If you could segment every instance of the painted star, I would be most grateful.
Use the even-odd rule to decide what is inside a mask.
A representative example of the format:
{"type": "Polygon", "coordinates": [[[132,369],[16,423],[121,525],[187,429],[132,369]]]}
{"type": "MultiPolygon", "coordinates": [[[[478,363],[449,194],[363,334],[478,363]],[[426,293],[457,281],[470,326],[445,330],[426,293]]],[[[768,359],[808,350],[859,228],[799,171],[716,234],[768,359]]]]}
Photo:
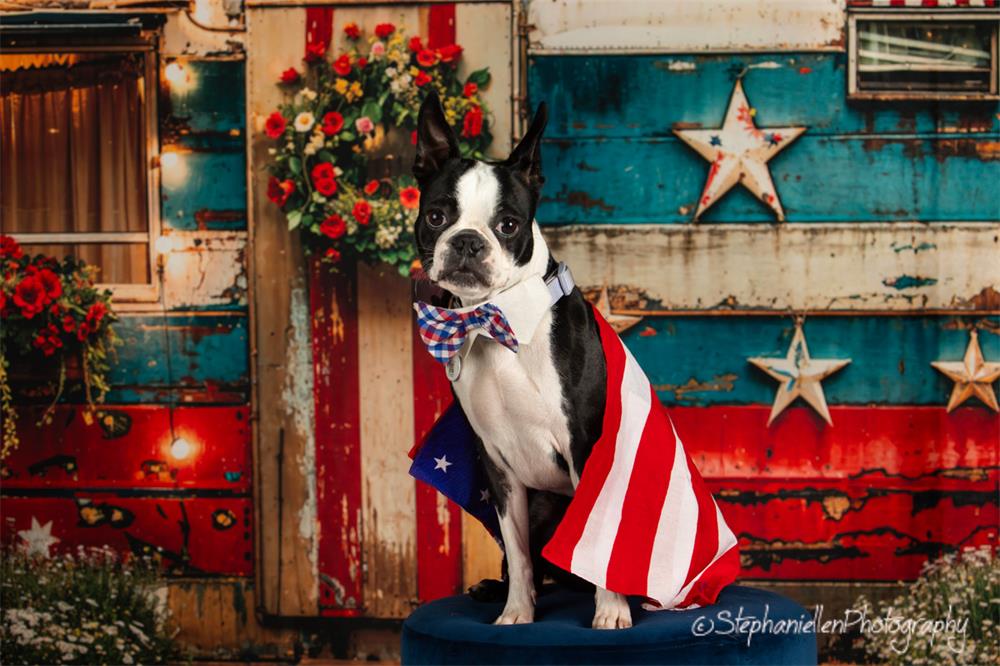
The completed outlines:
{"type": "Polygon", "coordinates": [[[53,524],[51,520],[43,526],[38,523],[37,519],[33,516],[31,519],[31,529],[18,531],[18,534],[25,543],[25,548],[28,555],[38,554],[46,558],[50,556],[50,548],[61,540],[51,534],[53,524]]]}
{"type": "Polygon", "coordinates": [[[447,473],[447,468],[453,464],[447,460],[446,455],[439,458],[435,457],[434,459],[436,463],[434,469],[437,470],[439,469],[446,473],[447,473]]]}
{"type": "Polygon", "coordinates": [[[642,320],[642,316],[621,315],[613,314],[611,310],[608,290],[605,285],[600,292],[594,306],[611,326],[616,333],[620,334],[626,330],[637,324],[642,320]]]}
{"type": "Polygon", "coordinates": [[[756,127],[753,118],[755,112],[750,106],[744,93],[741,81],[737,79],[722,126],[718,129],[676,129],[673,133],[712,164],[694,216],[695,220],[738,183],[743,184],[756,197],[774,211],[778,221],[784,221],[784,213],[767,165],[768,161],[805,131],[805,127],[767,128],[766,132],[756,127]]]}
{"type": "Polygon", "coordinates": [[[978,339],[978,333],[974,328],[970,334],[970,339],[962,362],[950,362],[938,361],[930,364],[955,382],[947,407],[948,413],[971,397],[975,396],[994,412],[1000,411],[996,394],[992,385],[1000,376],[1000,362],[985,362],[978,339]]]}
{"type": "Polygon", "coordinates": [[[810,357],[802,327],[797,324],[791,344],[785,358],[766,358],[760,357],[748,358],[749,362],[780,382],[768,421],[768,426],[799,396],[818,412],[828,425],[833,425],[823,391],[821,381],[850,363],[850,359],[817,360],[810,357]]]}
{"type": "Polygon", "coordinates": [[[488,489],[484,489],[480,491],[480,501],[489,503],[490,499],[490,494],[488,489]]]}

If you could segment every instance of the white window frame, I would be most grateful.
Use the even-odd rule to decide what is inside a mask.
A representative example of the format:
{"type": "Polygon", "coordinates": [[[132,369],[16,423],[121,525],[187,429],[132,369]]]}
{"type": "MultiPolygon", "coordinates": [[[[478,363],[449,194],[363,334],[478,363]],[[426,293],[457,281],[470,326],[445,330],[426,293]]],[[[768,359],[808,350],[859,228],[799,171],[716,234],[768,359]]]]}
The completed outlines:
{"type": "Polygon", "coordinates": [[[157,102],[159,83],[159,65],[156,33],[143,33],[139,36],[120,39],[108,36],[105,42],[88,39],[84,44],[74,45],[73,40],[20,47],[5,48],[4,53],[58,53],[63,52],[144,53],[143,84],[139,90],[144,112],[143,127],[146,138],[143,160],[147,176],[147,191],[146,196],[148,228],[146,232],[95,232],[73,233],[52,232],[36,233],[9,233],[19,244],[87,244],[146,243],[148,251],[149,282],[143,283],[98,283],[98,288],[111,290],[117,312],[131,309],[146,310],[143,306],[160,301],[161,294],[156,240],[160,237],[161,229],[159,154],[159,128],[157,102]]]}
{"type": "Polygon", "coordinates": [[[946,10],[930,8],[923,10],[909,10],[873,11],[869,9],[851,9],[848,14],[848,67],[847,78],[848,100],[923,100],[988,101],[1000,100],[1000,82],[998,70],[998,33],[1000,29],[1000,15],[997,11],[981,12],[965,10],[946,10]],[[990,47],[991,59],[990,88],[988,92],[932,91],[914,91],[896,90],[874,91],[858,90],[858,53],[859,43],[857,25],[858,21],[930,22],[957,23],[973,22],[977,23],[990,22],[994,24],[990,47]]]}

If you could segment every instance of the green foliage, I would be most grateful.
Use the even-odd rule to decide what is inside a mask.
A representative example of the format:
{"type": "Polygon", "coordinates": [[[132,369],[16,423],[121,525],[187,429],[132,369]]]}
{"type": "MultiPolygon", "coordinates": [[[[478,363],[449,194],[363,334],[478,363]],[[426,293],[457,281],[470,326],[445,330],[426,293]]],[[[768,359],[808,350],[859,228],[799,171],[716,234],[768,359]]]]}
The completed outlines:
{"type": "Polygon", "coordinates": [[[108,550],[81,550],[77,554],[49,558],[27,555],[21,550],[4,552],[0,565],[0,599],[4,621],[0,625],[0,650],[4,664],[112,664],[163,663],[178,656],[177,650],[167,632],[166,617],[158,595],[164,584],[153,564],[136,560],[125,562],[108,550]]]}

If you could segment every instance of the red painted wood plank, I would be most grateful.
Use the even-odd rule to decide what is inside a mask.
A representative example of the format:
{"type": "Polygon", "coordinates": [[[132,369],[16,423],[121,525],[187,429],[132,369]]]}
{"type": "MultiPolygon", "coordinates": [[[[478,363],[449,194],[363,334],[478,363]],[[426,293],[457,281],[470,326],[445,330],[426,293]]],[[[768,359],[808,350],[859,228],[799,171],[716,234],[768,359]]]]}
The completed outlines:
{"type": "Polygon", "coordinates": [[[438,3],[430,6],[428,14],[428,30],[427,47],[432,49],[450,45],[456,43],[456,28],[455,21],[456,7],[455,3],[438,3]]]}
{"type": "Polygon", "coordinates": [[[363,605],[362,588],[363,581],[360,514],[362,505],[357,296],[356,269],[344,264],[336,275],[317,259],[310,263],[309,278],[314,376],[317,513],[320,523],[318,542],[318,569],[320,581],[320,613],[324,615],[357,615],[363,605]]]}
{"type": "Polygon", "coordinates": [[[983,407],[962,407],[949,414],[941,407],[830,407],[834,427],[827,427],[805,407],[793,407],[770,428],[765,426],[770,406],[672,407],[668,409],[680,437],[705,478],[835,478],[888,476],[908,479],[918,477],[981,477],[985,471],[1000,465],[1000,419],[983,407]]]}
{"type": "Polygon", "coordinates": [[[179,575],[251,575],[253,571],[252,553],[251,500],[247,498],[216,498],[178,499],[127,498],[111,495],[78,492],[66,497],[4,497],[0,502],[4,518],[0,527],[0,540],[5,545],[24,543],[17,533],[31,529],[33,519],[58,540],[52,552],[75,550],[77,546],[95,547],[108,546],[121,553],[142,552],[159,556],[166,571],[179,575]]]}
{"type": "Polygon", "coordinates": [[[249,412],[248,407],[180,407],[173,410],[173,434],[170,410],[164,406],[109,405],[101,407],[97,417],[88,424],[86,410],[77,405],[62,405],[55,410],[51,423],[40,426],[36,425],[44,409],[40,407],[19,407],[18,433],[22,443],[2,464],[3,490],[31,488],[115,488],[210,489],[235,493],[249,493],[251,480],[251,466],[249,412]],[[182,439],[186,444],[172,445],[176,439],[182,439]]]}
{"type": "MultiPolygon", "coordinates": [[[[437,490],[423,483],[416,483],[418,596],[421,601],[428,601],[455,594],[462,589],[462,551],[461,508],[439,494],[437,490]]],[[[415,322],[413,326],[413,357],[415,438],[418,443],[426,436],[435,422],[452,402],[453,396],[442,366],[426,352],[415,322]]]]}

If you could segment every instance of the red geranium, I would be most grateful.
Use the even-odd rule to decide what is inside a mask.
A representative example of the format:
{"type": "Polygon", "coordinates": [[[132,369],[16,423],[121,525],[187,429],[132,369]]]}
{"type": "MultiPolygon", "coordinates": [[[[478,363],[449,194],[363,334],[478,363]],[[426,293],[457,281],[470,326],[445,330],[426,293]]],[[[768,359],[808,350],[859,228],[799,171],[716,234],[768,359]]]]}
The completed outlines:
{"type": "Polygon", "coordinates": [[[360,38],[360,29],[358,25],[354,22],[350,22],[344,26],[343,30],[347,38],[351,40],[356,40],[360,38]]]}
{"type": "Polygon", "coordinates": [[[22,249],[15,239],[10,236],[2,235],[0,238],[0,258],[20,259],[23,255],[23,251],[22,249]]]}
{"type": "Polygon", "coordinates": [[[89,309],[86,316],[87,323],[95,330],[108,312],[106,305],[102,302],[98,301],[93,304],[89,309]]]}
{"type": "Polygon", "coordinates": [[[341,253],[334,248],[328,248],[325,253],[326,258],[334,263],[338,262],[341,258],[341,253]]]}
{"type": "Polygon", "coordinates": [[[72,332],[76,326],[76,322],[73,316],[69,315],[65,315],[63,318],[62,323],[64,331],[68,332],[72,332]]]}
{"type": "Polygon", "coordinates": [[[300,75],[298,71],[294,68],[289,68],[282,72],[280,79],[282,83],[289,84],[294,84],[300,80],[300,75]]]}
{"type": "Polygon", "coordinates": [[[473,105],[466,114],[463,120],[463,125],[462,136],[468,138],[479,136],[482,130],[483,118],[482,108],[477,105],[473,105]]]}
{"type": "Polygon", "coordinates": [[[81,322],[77,330],[77,338],[80,342],[85,341],[92,331],[91,326],[85,322],[81,322]]]}
{"type": "Polygon", "coordinates": [[[438,62],[438,55],[434,50],[424,49],[417,53],[416,57],[418,64],[424,67],[430,67],[434,65],[438,62]]]}
{"type": "Polygon", "coordinates": [[[335,111],[330,111],[325,114],[322,119],[322,130],[326,136],[331,136],[337,133],[343,128],[344,122],[343,116],[339,113],[335,111]]]}
{"type": "Polygon", "coordinates": [[[419,52],[423,50],[423,46],[421,40],[419,36],[414,36],[409,40],[408,45],[409,50],[414,53],[419,52]]]}
{"type": "Polygon", "coordinates": [[[395,26],[391,23],[382,23],[375,26],[375,32],[376,36],[380,39],[386,39],[392,35],[395,31],[395,26]]]}
{"type": "Polygon", "coordinates": [[[325,219],[320,226],[320,232],[332,239],[337,239],[343,236],[346,232],[346,222],[339,214],[333,214],[325,219]]]}
{"type": "Polygon", "coordinates": [[[45,291],[47,299],[51,301],[59,297],[62,293],[62,284],[60,278],[51,270],[47,268],[43,268],[37,272],[37,277],[45,291]]]}
{"type": "Polygon", "coordinates": [[[380,186],[379,180],[372,179],[365,185],[363,189],[366,195],[370,196],[377,192],[380,186]]]}
{"type": "Polygon", "coordinates": [[[352,211],[352,215],[359,224],[364,225],[368,224],[370,220],[372,212],[372,206],[366,201],[360,200],[355,203],[352,211]]]}
{"type": "Polygon", "coordinates": [[[21,309],[21,313],[25,318],[30,319],[43,310],[47,302],[46,291],[44,286],[35,274],[24,278],[15,288],[13,299],[15,304],[21,309]]]}
{"type": "Polygon", "coordinates": [[[320,194],[327,197],[333,196],[337,192],[338,188],[337,181],[331,178],[329,179],[320,179],[315,181],[314,185],[317,191],[320,194]]]}
{"type": "Polygon", "coordinates": [[[417,87],[421,87],[425,85],[431,81],[431,77],[427,75],[427,73],[422,70],[420,70],[414,79],[414,82],[417,87]]]}
{"type": "Polygon", "coordinates": [[[350,55],[343,54],[332,63],[332,68],[336,74],[343,77],[349,75],[351,71],[350,55]]]}
{"type": "Polygon", "coordinates": [[[472,82],[465,83],[463,90],[463,97],[470,98],[475,95],[478,91],[478,87],[476,83],[472,82]]]}
{"type": "Polygon", "coordinates": [[[456,44],[450,44],[452,45],[445,46],[438,49],[438,56],[442,62],[449,63],[460,57],[463,51],[462,47],[456,44]]]}
{"type": "Polygon", "coordinates": [[[368,62],[367,58],[363,57],[359,57],[359,58],[357,62],[357,67],[360,69],[364,69],[368,63],[368,62]]]}
{"type": "Polygon", "coordinates": [[[325,55],[327,48],[327,44],[323,42],[317,42],[308,44],[307,43],[304,60],[311,63],[320,60],[325,55]]]}
{"type": "Polygon", "coordinates": [[[410,186],[402,189],[399,194],[399,198],[401,203],[405,208],[414,209],[419,206],[419,202],[420,194],[419,190],[415,187],[410,186]]]}
{"type": "Polygon", "coordinates": [[[280,207],[284,206],[291,195],[295,190],[295,185],[293,181],[289,179],[281,181],[275,176],[271,176],[268,183],[267,195],[269,199],[280,207]]]}
{"type": "Polygon", "coordinates": [[[46,328],[42,329],[35,337],[33,343],[35,347],[41,349],[45,356],[52,356],[55,351],[63,346],[58,329],[54,324],[49,324],[46,328]]]}
{"type": "Polygon", "coordinates": [[[265,123],[265,131],[268,136],[273,139],[277,139],[283,135],[287,126],[287,122],[285,119],[279,112],[275,111],[267,119],[265,123]]]}

